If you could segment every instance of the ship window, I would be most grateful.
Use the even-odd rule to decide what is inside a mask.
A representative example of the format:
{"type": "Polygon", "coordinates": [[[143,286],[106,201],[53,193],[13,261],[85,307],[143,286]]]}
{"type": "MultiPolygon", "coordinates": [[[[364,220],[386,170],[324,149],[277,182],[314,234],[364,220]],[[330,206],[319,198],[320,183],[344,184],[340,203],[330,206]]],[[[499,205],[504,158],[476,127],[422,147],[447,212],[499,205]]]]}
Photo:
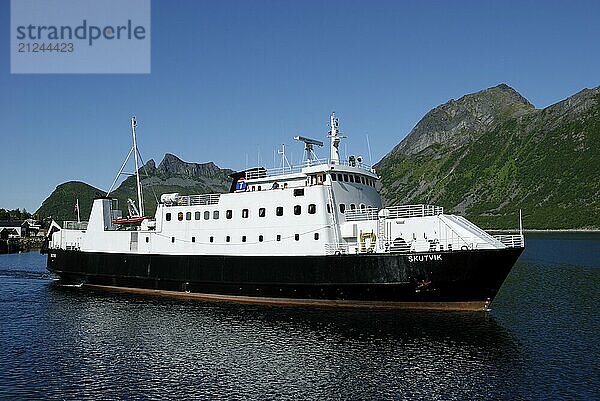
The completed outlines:
{"type": "Polygon", "coordinates": [[[248,218],[249,214],[249,213],[248,209],[243,209],[242,212],[242,218],[248,218]]]}
{"type": "Polygon", "coordinates": [[[342,174],[337,174],[338,180],[339,181],[343,181],[343,177],[342,174]]]}
{"type": "Polygon", "coordinates": [[[331,179],[332,181],[336,181],[336,174],[331,174],[331,179]]]}
{"type": "Polygon", "coordinates": [[[354,183],[354,175],[350,174],[349,177],[349,181],[352,183],[354,183]]]}
{"type": "Polygon", "coordinates": [[[254,190],[255,192],[255,186],[254,185],[251,187],[253,192],[254,190]]]}
{"type": "Polygon", "coordinates": [[[266,213],[266,209],[264,208],[259,208],[259,217],[265,217],[266,213]]]}
{"type": "Polygon", "coordinates": [[[276,215],[279,216],[283,216],[283,206],[282,208],[281,206],[276,208],[276,215]]]}
{"type": "Polygon", "coordinates": [[[300,215],[301,213],[301,206],[299,205],[295,205],[294,208],[294,215],[300,215]]]}
{"type": "Polygon", "coordinates": [[[200,220],[201,213],[198,211],[196,212],[195,213],[195,220],[200,220]]]}
{"type": "Polygon", "coordinates": [[[191,240],[192,243],[195,243],[195,237],[192,237],[191,240]]]}
{"type": "Polygon", "coordinates": [[[340,213],[344,213],[346,208],[346,205],[342,203],[340,203],[339,206],[340,213]]]}
{"type": "Polygon", "coordinates": [[[309,204],[308,207],[308,213],[311,214],[315,214],[316,212],[316,205],[314,204],[309,204]]]}
{"type": "Polygon", "coordinates": [[[190,212],[186,212],[186,220],[191,220],[192,216],[192,213],[190,212]]]}
{"type": "Polygon", "coordinates": [[[364,184],[365,184],[365,180],[364,176],[361,176],[361,183],[364,184]]]}
{"type": "Polygon", "coordinates": [[[147,244],[148,242],[149,244],[149,238],[147,235],[145,239],[147,244]]]}
{"type": "Polygon", "coordinates": [[[281,241],[281,236],[279,233],[276,237],[277,242],[278,241],[281,241]]]}
{"type": "Polygon", "coordinates": [[[171,221],[171,213],[166,213],[166,221],[171,221]]]}
{"type": "Polygon", "coordinates": [[[244,236],[246,235],[242,236],[242,242],[246,242],[246,236],[244,236]]]}
{"type": "Polygon", "coordinates": [[[175,237],[171,237],[171,242],[174,243],[175,241],[175,237]]]}
{"type": "Polygon", "coordinates": [[[213,211],[213,219],[219,219],[219,212],[220,211],[217,210],[213,211]]]}
{"type": "Polygon", "coordinates": [[[356,175],[355,177],[355,181],[356,183],[360,183],[361,182],[360,180],[360,176],[356,175]]]}
{"type": "Polygon", "coordinates": [[[212,235],[209,239],[210,243],[213,243],[214,242],[214,238],[212,235]]]}
{"type": "Polygon", "coordinates": [[[178,215],[178,221],[183,221],[183,212],[179,212],[178,215]]]}
{"type": "Polygon", "coordinates": [[[299,234],[295,234],[295,240],[298,241],[299,241],[300,237],[300,235],[299,234]]]}
{"type": "Polygon", "coordinates": [[[344,182],[348,182],[348,174],[344,174],[343,176],[343,180],[344,182]]]}
{"type": "Polygon", "coordinates": [[[327,213],[331,213],[331,206],[328,202],[327,207],[327,213]]]}
{"type": "Polygon", "coordinates": [[[319,240],[319,233],[314,233],[314,238],[315,240],[319,240]]]}
{"type": "Polygon", "coordinates": [[[261,191],[261,186],[259,185],[257,189],[259,190],[257,191],[261,191]]]}
{"type": "Polygon", "coordinates": [[[258,238],[259,242],[263,242],[263,235],[259,235],[259,237],[258,238]]]}
{"type": "Polygon", "coordinates": [[[226,217],[227,219],[231,219],[232,217],[232,210],[227,210],[226,213],[226,217]]]}
{"type": "Polygon", "coordinates": [[[226,236],[226,242],[230,242],[230,236],[226,236]]]}
{"type": "Polygon", "coordinates": [[[360,208],[361,210],[365,210],[366,207],[365,204],[360,204],[360,208]]]}
{"type": "Polygon", "coordinates": [[[209,220],[210,218],[210,211],[205,211],[204,214],[204,220],[209,220]]]}
{"type": "Polygon", "coordinates": [[[351,205],[350,203],[350,210],[355,210],[356,209],[356,205],[352,203],[351,205]]]}
{"type": "Polygon", "coordinates": [[[296,196],[304,196],[304,188],[298,188],[294,189],[293,195],[296,196]]]}

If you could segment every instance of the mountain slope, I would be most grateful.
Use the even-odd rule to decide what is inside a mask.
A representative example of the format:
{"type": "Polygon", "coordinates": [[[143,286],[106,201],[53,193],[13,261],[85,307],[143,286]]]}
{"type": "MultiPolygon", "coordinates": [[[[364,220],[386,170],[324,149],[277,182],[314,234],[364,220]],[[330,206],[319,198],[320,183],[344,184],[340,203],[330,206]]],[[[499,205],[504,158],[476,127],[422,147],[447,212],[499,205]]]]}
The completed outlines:
{"type": "Polygon", "coordinates": [[[514,90],[505,85],[500,85],[445,104],[431,111],[420,121],[406,138],[375,166],[382,177],[382,195],[386,204],[403,203],[433,203],[445,206],[447,211],[463,214],[485,228],[513,228],[517,226],[518,209],[523,209],[525,226],[529,228],[596,228],[600,227],[600,116],[600,88],[585,90],[563,101],[542,110],[536,109],[514,90]]]}
{"type": "MultiPolygon", "coordinates": [[[[229,188],[230,180],[229,175],[234,171],[227,169],[221,169],[211,162],[201,164],[184,162],[172,154],[166,154],[157,168],[154,161],[150,160],[140,169],[146,215],[153,215],[156,209],[156,201],[154,194],[160,199],[160,194],[178,192],[183,195],[222,192],[226,192],[229,188]]],[[[82,220],[88,220],[94,197],[105,194],[105,192],[81,182],[68,182],[58,186],[54,192],[46,199],[36,213],[43,217],[51,216],[56,220],[73,220],[76,198],[80,203],[80,212],[82,220]]],[[[127,215],[127,198],[137,200],[136,180],[134,176],[130,176],[115,190],[111,193],[111,197],[117,198],[119,207],[127,215]]]]}

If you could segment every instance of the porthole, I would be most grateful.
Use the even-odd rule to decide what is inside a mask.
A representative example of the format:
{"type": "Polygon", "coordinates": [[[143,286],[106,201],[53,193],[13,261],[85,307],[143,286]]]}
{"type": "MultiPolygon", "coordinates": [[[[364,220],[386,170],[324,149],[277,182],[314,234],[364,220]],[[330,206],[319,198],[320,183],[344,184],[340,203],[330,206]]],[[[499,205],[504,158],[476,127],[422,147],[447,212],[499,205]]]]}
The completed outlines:
{"type": "Polygon", "coordinates": [[[166,221],[171,221],[171,213],[166,213],[165,217],[166,221]]]}
{"type": "Polygon", "coordinates": [[[314,238],[315,240],[319,240],[319,233],[314,233],[314,238]]]}
{"type": "Polygon", "coordinates": [[[171,242],[174,243],[175,241],[175,237],[171,237],[171,242]]]}
{"type": "Polygon", "coordinates": [[[147,235],[145,238],[146,243],[149,243],[149,238],[147,235]]]}
{"type": "Polygon", "coordinates": [[[244,236],[246,235],[242,236],[242,242],[246,242],[246,236],[244,236]]]}
{"type": "Polygon", "coordinates": [[[186,212],[186,220],[191,220],[192,216],[192,213],[190,212],[186,212]]]}
{"type": "Polygon", "coordinates": [[[259,208],[259,217],[265,217],[266,213],[266,209],[264,208],[259,208]]]}
{"type": "Polygon", "coordinates": [[[204,214],[204,220],[209,220],[210,218],[210,211],[205,211],[204,214]]]}
{"type": "Polygon", "coordinates": [[[200,220],[201,213],[198,211],[196,211],[194,216],[195,220],[200,220]]]}
{"type": "Polygon", "coordinates": [[[214,242],[214,238],[212,235],[209,239],[209,242],[212,243],[214,242]]]}
{"type": "Polygon", "coordinates": [[[178,215],[178,221],[183,221],[183,212],[179,212],[178,215]]]}
{"type": "Polygon", "coordinates": [[[249,210],[247,209],[243,209],[242,212],[242,218],[248,218],[249,214],[249,210]]]}
{"type": "Polygon", "coordinates": [[[281,236],[279,233],[276,237],[277,242],[278,241],[281,241],[281,236]]]}
{"type": "Polygon", "coordinates": [[[294,215],[300,215],[301,213],[301,205],[295,205],[294,208],[294,215]]]}
{"type": "Polygon", "coordinates": [[[309,204],[308,207],[308,213],[311,214],[315,214],[316,212],[316,205],[314,204],[309,204]]]}
{"type": "Polygon", "coordinates": [[[220,211],[217,210],[213,211],[213,219],[217,220],[218,218],[219,220],[219,212],[220,211]]]}
{"type": "Polygon", "coordinates": [[[258,238],[259,242],[263,242],[263,235],[259,235],[259,237],[258,238]]]}
{"type": "Polygon", "coordinates": [[[230,236],[226,236],[226,242],[229,243],[230,241],[230,236]]]}
{"type": "Polygon", "coordinates": [[[295,240],[298,241],[299,241],[300,237],[300,235],[299,234],[295,234],[295,240]]]}
{"type": "Polygon", "coordinates": [[[276,215],[279,216],[283,216],[283,206],[282,208],[281,206],[276,208],[276,215]]]}
{"type": "Polygon", "coordinates": [[[195,237],[191,237],[191,242],[194,243],[195,243],[195,237]]]}
{"type": "Polygon", "coordinates": [[[226,213],[226,218],[228,219],[232,219],[232,210],[227,210],[226,213]]]}

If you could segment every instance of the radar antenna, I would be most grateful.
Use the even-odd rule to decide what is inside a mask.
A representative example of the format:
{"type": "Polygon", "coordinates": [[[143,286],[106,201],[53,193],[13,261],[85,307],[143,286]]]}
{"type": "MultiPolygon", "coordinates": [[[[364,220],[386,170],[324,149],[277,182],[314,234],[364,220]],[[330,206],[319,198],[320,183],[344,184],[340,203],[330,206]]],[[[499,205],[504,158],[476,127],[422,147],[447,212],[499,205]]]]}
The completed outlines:
{"type": "Polygon", "coordinates": [[[309,165],[312,160],[316,160],[318,159],[313,149],[313,145],[320,146],[318,147],[323,147],[323,142],[318,140],[313,139],[302,136],[296,136],[292,139],[299,141],[304,142],[305,146],[304,151],[304,160],[308,161],[309,165]]]}

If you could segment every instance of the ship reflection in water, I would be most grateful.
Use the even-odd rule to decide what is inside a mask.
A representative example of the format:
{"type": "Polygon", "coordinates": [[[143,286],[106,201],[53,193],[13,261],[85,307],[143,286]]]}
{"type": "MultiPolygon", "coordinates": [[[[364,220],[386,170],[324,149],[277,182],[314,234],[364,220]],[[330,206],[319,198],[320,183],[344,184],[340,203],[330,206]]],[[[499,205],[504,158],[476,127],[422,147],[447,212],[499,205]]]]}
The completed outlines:
{"type": "MultiPolygon", "coordinates": [[[[519,359],[518,346],[511,336],[487,313],[450,313],[403,311],[373,312],[349,310],[286,309],[133,296],[54,286],[51,291],[52,307],[48,312],[52,331],[64,341],[59,352],[46,356],[55,359],[51,364],[57,373],[53,387],[57,394],[77,394],[105,398],[160,396],[168,388],[169,396],[177,399],[188,398],[248,397],[254,399],[277,398],[308,399],[377,399],[404,396],[432,399],[447,399],[448,394],[460,394],[467,398],[482,398],[509,375],[516,375],[514,362],[519,359]],[[70,357],[65,360],[63,350],[68,350],[70,357]]],[[[47,385],[48,376],[39,385],[47,385]]]]}

